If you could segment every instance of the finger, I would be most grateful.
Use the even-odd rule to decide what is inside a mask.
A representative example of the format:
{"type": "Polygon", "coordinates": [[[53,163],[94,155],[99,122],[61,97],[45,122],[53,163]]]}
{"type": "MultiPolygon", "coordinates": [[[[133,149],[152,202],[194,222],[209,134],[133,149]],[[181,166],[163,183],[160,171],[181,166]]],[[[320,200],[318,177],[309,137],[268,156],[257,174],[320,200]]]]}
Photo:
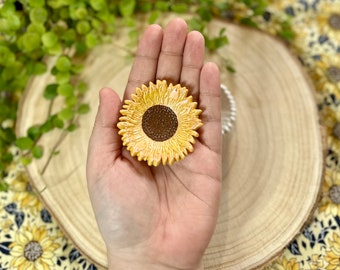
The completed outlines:
{"type": "Polygon", "coordinates": [[[119,119],[119,111],[121,107],[121,102],[119,96],[111,89],[107,88],[103,88],[99,94],[100,101],[91,136],[90,136],[88,152],[88,167],[95,168],[102,168],[106,165],[111,166],[113,161],[121,154],[121,140],[118,132],[117,123],[119,119]]]}
{"type": "Polygon", "coordinates": [[[124,99],[130,99],[131,94],[134,92],[136,87],[139,87],[143,84],[147,84],[151,81],[155,82],[156,76],[157,64],[162,42],[163,34],[162,28],[158,25],[153,24],[149,26],[145,31],[139,43],[136,54],[134,62],[130,72],[127,85],[125,90],[124,99]]]}
{"type": "Polygon", "coordinates": [[[187,25],[185,21],[177,18],[169,22],[164,31],[164,35],[161,50],[159,57],[157,70],[157,74],[156,78],[161,80],[165,79],[170,83],[176,84],[179,82],[182,65],[182,59],[184,46],[187,34],[187,25]]]}
{"type": "Polygon", "coordinates": [[[197,31],[191,31],[187,36],[187,37],[184,49],[181,74],[180,79],[181,84],[189,89],[190,93],[194,98],[194,100],[198,100],[198,91],[200,76],[201,69],[203,65],[204,61],[204,54],[205,48],[203,35],[197,31]]]}
{"type": "Polygon", "coordinates": [[[201,71],[200,79],[199,102],[199,107],[203,110],[201,117],[203,124],[202,128],[200,130],[200,141],[210,149],[218,153],[221,153],[222,136],[221,127],[221,98],[220,81],[220,77],[219,70],[216,64],[212,63],[206,63],[203,67],[201,71]]]}

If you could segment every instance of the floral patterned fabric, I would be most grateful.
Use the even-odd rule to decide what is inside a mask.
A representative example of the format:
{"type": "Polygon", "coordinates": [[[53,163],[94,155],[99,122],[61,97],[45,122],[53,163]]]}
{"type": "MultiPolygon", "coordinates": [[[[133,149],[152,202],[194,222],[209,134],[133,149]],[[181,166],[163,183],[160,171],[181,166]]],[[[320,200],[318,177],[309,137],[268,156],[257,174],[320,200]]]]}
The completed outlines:
{"type": "MultiPolygon", "coordinates": [[[[288,245],[277,259],[267,265],[264,270],[274,269],[301,270],[309,269],[314,270],[321,269],[340,270],[340,130],[340,0],[289,0],[277,1],[271,0],[266,15],[258,19],[259,27],[264,31],[276,35],[282,26],[278,22],[279,18],[286,17],[291,20],[296,37],[289,42],[293,50],[302,62],[314,83],[318,107],[320,111],[321,123],[326,127],[327,137],[327,153],[325,165],[325,172],[320,199],[311,221],[292,242],[288,245]]],[[[19,163],[14,162],[4,180],[9,184],[9,191],[0,193],[0,269],[98,269],[90,262],[80,253],[60,230],[56,222],[43,205],[31,188],[24,170],[19,163]]],[[[248,12],[240,6],[240,12],[248,12]]]]}

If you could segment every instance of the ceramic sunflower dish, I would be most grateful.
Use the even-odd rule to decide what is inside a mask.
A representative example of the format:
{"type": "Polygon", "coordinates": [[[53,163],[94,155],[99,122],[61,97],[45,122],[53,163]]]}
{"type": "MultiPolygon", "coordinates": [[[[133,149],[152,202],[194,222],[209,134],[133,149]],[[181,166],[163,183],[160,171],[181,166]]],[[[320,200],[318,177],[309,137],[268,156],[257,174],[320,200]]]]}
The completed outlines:
{"type": "Polygon", "coordinates": [[[143,85],[140,88],[136,87],[136,93],[131,96],[131,100],[125,100],[123,108],[120,112],[122,116],[119,119],[118,128],[120,129],[119,133],[122,137],[123,144],[130,152],[132,156],[137,156],[139,161],[146,160],[149,166],[157,166],[162,163],[162,165],[171,164],[184,158],[190,152],[194,150],[195,137],[200,136],[196,130],[203,125],[199,116],[202,111],[197,108],[197,102],[194,102],[192,96],[187,96],[189,90],[180,84],[174,85],[172,83],[168,84],[166,80],[157,80],[155,84],[150,81],[149,86],[143,85]]]}

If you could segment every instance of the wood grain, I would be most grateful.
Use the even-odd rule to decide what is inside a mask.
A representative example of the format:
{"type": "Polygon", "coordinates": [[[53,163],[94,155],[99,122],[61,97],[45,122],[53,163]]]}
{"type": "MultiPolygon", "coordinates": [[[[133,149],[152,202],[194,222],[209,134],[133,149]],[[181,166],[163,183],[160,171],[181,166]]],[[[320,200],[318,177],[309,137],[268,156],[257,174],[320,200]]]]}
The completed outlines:
{"type": "MultiPolygon", "coordinates": [[[[219,218],[215,233],[204,258],[205,269],[252,269],[261,266],[277,255],[299,232],[312,212],[318,196],[323,170],[322,139],[316,106],[308,79],[296,59],[281,42],[261,32],[226,23],[218,20],[213,20],[210,26],[212,32],[218,33],[221,28],[225,27],[231,44],[214,54],[209,54],[206,58],[220,64],[222,72],[222,82],[226,84],[235,98],[238,113],[236,122],[232,132],[224,135],[223,148],[223,187],[219,218]],[[224,70],[223,57],[230,58],[235,62],[236,74],[231,74],[224,70]]],[[[47,159],[35,161],[27,167],[34,188],[41,192],[40,196],[63,230],[83,254],[98,265],[105,268],[107,264],[105,247],[97,228],[87,191],[85,173],[87,145],[98,103],[98,92],[101,87],[108,86],[122,94],[132,62],[122,49],[112,45],[106,45],[95,49],[88,58],[82,76],[89,84],[89,91],[86,97],[92,108],[90,114],[80,118],[81,128],[67,135],[59,146],[60,154],[54,157],[42,176],[41,171],[47,159]]],[[[46,84],[53,78],[46,74],[34,78],[25,92],[24,102],[21,103],[17,125],[17,135],[25,135],[27,128],[44,120],[48,108],[48,102],[41,97],[46,84]]],[[[60,136],[60,131],[56,130],[41,140],[47,154],[60,136]]],[[[123,44],[127,41],[123,36],[114,41],[123,44]]]]}

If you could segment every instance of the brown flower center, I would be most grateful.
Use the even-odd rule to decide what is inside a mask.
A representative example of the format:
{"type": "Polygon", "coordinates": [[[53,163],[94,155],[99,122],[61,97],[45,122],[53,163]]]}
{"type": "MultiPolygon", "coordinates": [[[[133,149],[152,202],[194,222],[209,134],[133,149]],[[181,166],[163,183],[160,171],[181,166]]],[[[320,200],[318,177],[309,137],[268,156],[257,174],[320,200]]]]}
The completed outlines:
{"type": "Polygon", "coordinates": [[[43,250],[41,246],[38,242],[34,241],[31,241],[25,246],[24,251],[24,257],[29,261],[34,261],[38,259],[43,253],[43,250]]]}
{"type": "Polygon", "coordinates": [[[340,82],[340,68],[336,66],[331,66],[327,68],[327,74],[331,80],[335,83],[340,82]]]}
{"type": "Polygon", "coordinates": [[[154,105],[146,110],[142,118],[142,128],[146,135],[150,138],[155,141],[165,141],[169,139],[174,135],[177,130],[178,126],[178,120],[176,115],[171,108],[163,105],[154,105]]]}
{"type": "Polygon", "coordinates": [[[329,190],[329,196],[332,202],[336,204],[340,204],[340,186],[338,185],[333,185],[329,190]]]}
{"type": "Polygon", "coordinates": [[[333,129],[333,134],[336,138],[340,140],[340,123],[336,123],[333,129]]]}
{"type": "Polygon", "coordinates": [[[340,14],[335,13],[331,15],[328,20],[328,24],[334,29],[336,30],[340,30],[340,14]]]}

